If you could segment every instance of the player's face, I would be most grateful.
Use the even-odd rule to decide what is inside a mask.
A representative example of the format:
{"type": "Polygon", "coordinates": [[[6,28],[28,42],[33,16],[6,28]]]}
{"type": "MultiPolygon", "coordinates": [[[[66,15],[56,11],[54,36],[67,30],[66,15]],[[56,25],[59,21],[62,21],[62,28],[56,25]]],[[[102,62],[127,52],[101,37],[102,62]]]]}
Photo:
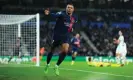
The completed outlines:
{"type": "Polygon", "coordinates": [[[120,31],[117,33],[120,35],[122,35],[122,32],[120,31]]]}
{"type": "Polygon", "coordinates": [[[66,8],[66,12],[69,14],[72,14],[74,11],[74,7],[75,6],[71,5],[68,4],[66,8]]]}
{"type": "Polygon", "coordinates": [[[80,38],[80,35],[78,34],[75,35],[77,36],[75,37],[80,38]]]}

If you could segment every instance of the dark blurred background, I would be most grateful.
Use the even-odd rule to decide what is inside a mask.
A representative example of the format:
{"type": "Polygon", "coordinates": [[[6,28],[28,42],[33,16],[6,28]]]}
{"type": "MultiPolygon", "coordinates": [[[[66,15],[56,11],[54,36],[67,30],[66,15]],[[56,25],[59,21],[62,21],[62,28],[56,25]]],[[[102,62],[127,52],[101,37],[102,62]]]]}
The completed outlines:
{"type": "Polygon", "coordinates": [[[51,37],[52,31],[54,27],[55,23],[55,19],[45,16],[43,12],[46,8],[50,8],[51,12],[56,12],[61,10],[65,10],[66,4],[69,2],[73,2],[73,3],[75,6],[75,13],[78,15],[79,19],[78,23],[76,25],[74,32],[80,32],[81,30],[85,32],[85,33],[94,45],[98,50],[99,52],[94,51],[90,46],[90,45],[85,43],[87,42],[81,37],[81,47],[79,53],[79,55],[83,56],[86,55],[105,56],[114,56],[115,52],[116,45],[113,44],[113,37],[118,35],[118,30],[120,30],[120,29],[124,32],[125,42],[127,43],[128,51],[128,56],[133,56],[133,42],[132,44],[133,38],[133,0],[0,0],[0,14],[33,14],[40,13],[40,39],[41,47],[45,47],[48,50],[51,43],[52,38],[51,37]]]}

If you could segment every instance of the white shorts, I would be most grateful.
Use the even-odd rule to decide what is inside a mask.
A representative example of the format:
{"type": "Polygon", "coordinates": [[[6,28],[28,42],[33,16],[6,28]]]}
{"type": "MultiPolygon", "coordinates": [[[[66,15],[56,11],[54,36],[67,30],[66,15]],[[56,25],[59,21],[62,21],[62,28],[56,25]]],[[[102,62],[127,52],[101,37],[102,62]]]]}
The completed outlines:
{"type": "Polygon", "coordinates": [[[122,44],[119,44],[116,49],[116,53],[121,55],[121,57],[125,57],[127,53],[127,48],[126,43],[122,44]]]}

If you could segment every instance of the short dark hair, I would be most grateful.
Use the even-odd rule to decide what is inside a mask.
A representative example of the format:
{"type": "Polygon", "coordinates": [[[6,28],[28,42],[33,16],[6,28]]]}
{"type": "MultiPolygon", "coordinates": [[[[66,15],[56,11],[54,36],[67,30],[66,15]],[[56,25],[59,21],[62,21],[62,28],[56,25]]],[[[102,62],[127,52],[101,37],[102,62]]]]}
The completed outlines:
{"type": "Polygon", "coordinates": [[[75,5],[71,2],[68,2],[67,5],[71,5],[73,6],[75,5]]]}

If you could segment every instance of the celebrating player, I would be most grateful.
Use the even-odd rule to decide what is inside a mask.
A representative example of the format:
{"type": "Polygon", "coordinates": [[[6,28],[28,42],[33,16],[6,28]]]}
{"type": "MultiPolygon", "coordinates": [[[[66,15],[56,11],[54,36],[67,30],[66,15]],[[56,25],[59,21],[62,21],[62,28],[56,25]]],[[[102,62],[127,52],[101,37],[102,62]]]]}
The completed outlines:
{"type": "Polygon", "coordinates": [[[72,28],[75,22],[76,24],[77,20],[76,15],[75,17],[73,13],[74,11],[74,5],[70,3],[68,5],[67,3],[66,10],[67,11],[63,11],[55,13],[50,13],[50,10],[48,9],[44,11],[45,15],[49,15],[55,18],[56,18],[56,24],[54,29],[53,42],[51,49],[52,50],[48,53],[47,58],[47,64],[44,70],[45,73],[48,73],[48,69],[50,64],[51,59],[53,55],[55,48],[59,46],[60,44],[61,46],[61,51],[59,55],[59,58],[55,66],[55,71],[56,75],[59,75],[59,72],[58,67],[62,62],[65,58],[68,52],[69,47],[70,33],[72,32],[72,28]]]}
{"type": "Polygon", "coordinates": [[[126,61],[127,47],[125,42],[124,41],[124,35],[123,37],[122,31],[120,31],[118,32],[119,36],[118,40],[116,39],[114,39],[114,43],[118,44],[116,50],[116,60],[117,64],[120,64],[121,61],[121,65],[124,65],[126,61]]]}
{"type": "Polygon", "coordinates": [[[71,41],[72,45],[72,60],[71,65],[73,65],[75,61],[77,53],[78,53],[78,49],[80,46],[80,35],[77,33],[72,39],[71,41]]]}

